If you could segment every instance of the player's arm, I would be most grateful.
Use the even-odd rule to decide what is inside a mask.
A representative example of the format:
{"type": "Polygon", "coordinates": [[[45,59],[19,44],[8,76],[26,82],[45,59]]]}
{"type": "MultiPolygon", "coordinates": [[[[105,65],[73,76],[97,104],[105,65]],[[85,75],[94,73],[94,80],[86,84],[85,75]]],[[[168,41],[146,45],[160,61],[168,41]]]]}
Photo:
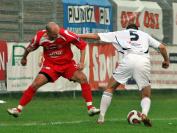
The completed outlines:
{"type": "Polygon", "coordinates": [[[75,46],[79,49],[80,49],[80,63],[79,61],[78,66],[79,70],[83,70],[85,66],[84,64],[85,60],[85,51],[86,45],[87,45],[85,41],[81,40],[77,41],[74,41],[75,46]]]}
{"type": "Polygon", "coordinates": [[[85,48],[87,44],[87,43],[80,38],[79,37],[79,36],[72,32],[65,30],[63,30],[65,31],[60,33],[68,38],[68,42],[76,46],[80,51],[80,63],[79,61],[78,66],[79,70],[82,70],[84,68],[85,54],[85,48]]]}
{"type": "Polygon", "coordinates": [[[161,54],[164,59],[164,61],[162,63],[162,68],[166,68],[165,69],[169,67],[169,60],[167,52],[166,46],[155,39],[148,35],[149,39],[149,45],[154,48],[158,48],[161,54]]]}
{"type": "Polygon", "coordinates": [[[27,63],[27,57],[29,54],[31,52],[35,50],[39,47],[37,38],[37,34],[32,40],[28,46],[27,48],[26,48],[21,60],[21,63],[24,67],[27,63]]]}
{"type": "Polygon", "coordinates": [[[85,58],[85,49],[81,50],[80,51],[80,63],[78,64],[78,68],[81,70],[83,70],[85,65],[84,66],[85,58]]]}
{"type": "Polygon", "coordinates": [[[166,46],[164,44],[160,44],[159,46],[159,50],[161,54],[163,57],[164,61],[162,63],[162,67],[166,69],[167,68],[169,67],[169,58],[167,52],[166,46]]]}
{"type": "Polygon", "coordinates": [[[23,55],[21,61],[21,63],[24,67],[27,63],[27,57],[29,53],[29,52],[26,48],[25,51],[23,55]]]}
{"type": "Polygon", "coordinates": [[[118,33],[118,31],[114,32],[110,32],[100,33],[95,33],[81,34],[77,35],[81,38],[86,39],[91,39],[98,40],[109,43],[113,43],[113,42],[115,39],[115,37],[118,33]]]}
{"type": "Polygon", "coordinates": [[[87,34],[78,34],[78,37],[84,39],[89,39],[100,40],[100,38],[98,34],[96,33],[89,33],[87,34]]]}

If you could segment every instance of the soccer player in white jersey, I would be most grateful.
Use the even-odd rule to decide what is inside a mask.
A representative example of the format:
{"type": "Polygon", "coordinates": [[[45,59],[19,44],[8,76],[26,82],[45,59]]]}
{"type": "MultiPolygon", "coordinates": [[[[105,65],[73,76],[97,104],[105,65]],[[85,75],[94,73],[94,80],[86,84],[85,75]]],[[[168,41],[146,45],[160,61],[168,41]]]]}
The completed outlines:
{"type": "Polygon", "coordinates": [[[151,101],[150,97],[151,95],[150,74],[151,67],[150,60],[149,51],[149,47],[152,47],[159,50],[164,60],[162,63],[162,68],[166,68],[165,69],[169,67],[169,59],[167,53],[166,46],[161,43],[153,38],[148,34],[142,31],[138,30],[138,28],[135,24],[132,24],[128,25],[126,30],[104,33],[96,33],[80,34],[79,36],[80,38],[91,39],[95,39],[110,43],[112,43],[117,50],[121,53],[123,54],[123,58],[119,65],[113,73],[112,77],[110,79],[107,87],[102,96],[101,102],[100,105],[100,114],[97,122],[100,124],[104,123],[104,118],[107,110],[111,102],[112,96],[115,89],[121,84],[125,84],[129,78],[133,77],[135,80],[141,93],[141,103],[140,103],[142,110],[142,122],[143,122],[145,126],[151,127],[152,125],[149,118],[147,117],[150,109],[151,101]]]}

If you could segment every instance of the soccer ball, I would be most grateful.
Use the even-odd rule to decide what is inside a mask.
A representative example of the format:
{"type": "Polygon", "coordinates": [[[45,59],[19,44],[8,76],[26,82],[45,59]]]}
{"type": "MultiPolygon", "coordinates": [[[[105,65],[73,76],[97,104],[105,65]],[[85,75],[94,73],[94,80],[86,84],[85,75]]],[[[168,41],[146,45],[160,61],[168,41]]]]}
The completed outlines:
{"type": "Polygon", "coordinates": [[[129,112],[127,116],[128,123],[131,124],[140,124],[141,122],[141,112],[134,110],[133,110],[129,112]]]}

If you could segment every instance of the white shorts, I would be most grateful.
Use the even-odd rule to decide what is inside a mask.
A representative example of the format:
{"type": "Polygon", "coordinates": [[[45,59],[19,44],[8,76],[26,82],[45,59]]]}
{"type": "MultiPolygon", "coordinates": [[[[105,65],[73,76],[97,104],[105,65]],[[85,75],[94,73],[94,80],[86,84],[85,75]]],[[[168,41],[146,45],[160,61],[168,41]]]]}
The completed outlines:
{"type": "Polygon", "coordinates": [[[125,84],[128,80],[129,78],[133,77],[135,80],[138,86],[139,90],[142,90],[142,88],[150,85],[150,70],[151,68],[150,63],[150,59],[141,55],[131,54],[129,54],[125,56],[116,69],[113,73],[113,78],[118,82],[122,84],[125,84]]]}

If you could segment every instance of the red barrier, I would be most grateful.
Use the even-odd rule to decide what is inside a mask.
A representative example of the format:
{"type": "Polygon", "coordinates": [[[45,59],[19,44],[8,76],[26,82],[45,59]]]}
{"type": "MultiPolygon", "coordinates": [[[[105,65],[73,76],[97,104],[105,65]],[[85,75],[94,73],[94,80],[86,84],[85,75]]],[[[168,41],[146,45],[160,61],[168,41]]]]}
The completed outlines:
{"type": "Polygon", "coordinates": [[[0,80],[6,80],[6,75],[5,77],[6,73],[6,64],[8,60],[8,58],[7,45],[6,41],[0,40],[0,80]]]}
{"type": "MultiPolygon", "coordinates": [[[[118,57],[117,52],[113,46],[109,44],[102,43],[100,44],[90,44],[89,47],[90,66],[89,67],[90,74],[89,78],[89,82],[92,88],[92,89],[105,88],[107,85],[109,80],[112,75],[112,73],[115,69],[118,64],[118,57]]],[[[121,87],[118,88],[122,88],[122,85],[121,87]]]]}

